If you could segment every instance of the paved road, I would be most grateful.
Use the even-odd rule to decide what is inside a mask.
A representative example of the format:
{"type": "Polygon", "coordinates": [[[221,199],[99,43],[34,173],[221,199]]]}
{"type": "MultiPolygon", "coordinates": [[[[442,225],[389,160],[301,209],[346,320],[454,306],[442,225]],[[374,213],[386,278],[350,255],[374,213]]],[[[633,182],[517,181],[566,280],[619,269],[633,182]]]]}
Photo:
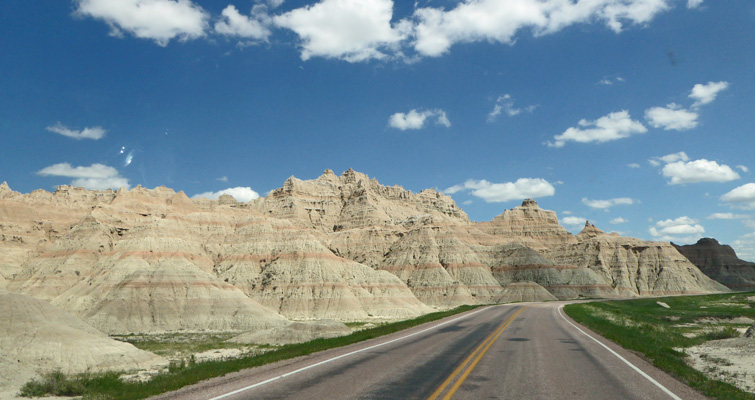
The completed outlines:
{"type": "Polygon", "coordinates": [[[559,303],[533,303],[488,307],[420,326],[388,336],[294,360],[290,360],[229,375],[161,396],[160,399],[209,399],[221,397],[228,400],[251,399],[640,399],[701,399],[705,398],[639,358],[578,325],[563,315],[559,303]]]}

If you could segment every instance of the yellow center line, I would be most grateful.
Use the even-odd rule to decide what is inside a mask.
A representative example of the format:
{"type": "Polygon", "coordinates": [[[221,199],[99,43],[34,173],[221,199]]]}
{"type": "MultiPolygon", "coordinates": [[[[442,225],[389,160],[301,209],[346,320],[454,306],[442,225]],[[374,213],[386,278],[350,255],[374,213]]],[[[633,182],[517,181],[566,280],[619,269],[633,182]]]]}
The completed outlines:
{"type": "Polygon", "coordinates": [[[474,359],[472,363],[450,390],[443,400],[450,399],[461,384],[471,372],[484,354],[516,317],[527,307],[525,306],[516,312],[509,318],[505,321],[490,335],[472,352],[430,396],[427,400],[435,400],[453,380],[467,365],[470,361],[474,359]]]}

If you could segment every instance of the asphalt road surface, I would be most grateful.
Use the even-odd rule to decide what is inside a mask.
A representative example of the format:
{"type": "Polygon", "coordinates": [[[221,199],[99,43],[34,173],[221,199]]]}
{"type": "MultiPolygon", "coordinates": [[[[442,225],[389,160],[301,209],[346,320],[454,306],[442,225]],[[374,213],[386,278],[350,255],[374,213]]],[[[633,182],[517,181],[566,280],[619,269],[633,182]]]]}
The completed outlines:
{"type": "Polygon", "coordinates": [[[577,324],[563,314],[562,303],[531,303],[487,307],[426,324],[387,336],[293,360],[289,360],[220,377],[164,395],[160,399],[491,399],[704,399],[703,396],[631,353],[577,324]]]}

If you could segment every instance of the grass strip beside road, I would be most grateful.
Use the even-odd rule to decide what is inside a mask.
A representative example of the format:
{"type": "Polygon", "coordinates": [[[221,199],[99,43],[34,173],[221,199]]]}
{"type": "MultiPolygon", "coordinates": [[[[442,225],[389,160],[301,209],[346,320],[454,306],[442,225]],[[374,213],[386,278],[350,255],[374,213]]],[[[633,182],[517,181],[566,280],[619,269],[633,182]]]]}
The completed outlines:
{"type": "Polygon", "coordinates": [[[627,349],[641,353],[654,365],[711,398],[726,400],[754,400],[755,395],[744,391],[731,384],[707,378],[703,373],[689,366],[685,361],[685,353],[678,350],[701,344],[706,341],[738,336],[738,332],[730,326],[723,326],[711,331],[699,331],[699,335],[692,337],[682,335],[690,332],[689,325],[706,318],[730,319],[743,316],[755,318],[755,308],[747,307],[749,293],[701,296],[690,296],[571,304],[564,307],[564,311],[574,320],[627,349]],[[659,306],[658,301],[668,304],[669,308],[659,306]]]}
{"type": "Polygon", "coordinates": [[[178,389],[201,381],[246,369],[352,344],[401,331],[412,327],[458,314],[480,307],[479,305],[457,307],[451,310],[427,314],[414,319],[385,324],[374,328],[358,331],[346,336],[326,339],[318,339],[308,342],[282,346],[274,350],[254,356],[218,361],[211,361],[189,364],[158,375],[148,382],[123,382],[117,373],[108,373],[93,375],[89,374],[66,376],[59,373],[47,374],[42,381],[30,381],[21,389],[21,394],[26,397],[35,397],[49,395],[83,396],[84,400],[95,399],[130,400],[141,399],[178,389]]]}

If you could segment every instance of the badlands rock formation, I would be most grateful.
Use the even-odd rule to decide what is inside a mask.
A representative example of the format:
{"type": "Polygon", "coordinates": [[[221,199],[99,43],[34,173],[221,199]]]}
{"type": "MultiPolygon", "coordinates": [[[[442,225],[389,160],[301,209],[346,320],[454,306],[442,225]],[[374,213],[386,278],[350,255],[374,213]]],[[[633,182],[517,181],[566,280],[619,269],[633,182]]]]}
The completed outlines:
{"type": "Polygon", "coordinates": [[[242,334],[227,340],[232,343],[255,344],[280,345],[297,343],[309,341],[316,339],[337,337],[347,335],[351,333],[351,329],[341,322],[326,319],[318,321],[294,322],[286,326],[242,334]]]}
{"type": "Polygon", "coordinates": [[[8,290],[41,299],[72,314],[101,331],[112,334],[178,331],[225,331],[250,332],[288,327],[292,320],[332,319],[342,321],[410,317],[461,304],[581,297],[621,297],[721,291],[727,289],[708,278],[668,243],[652,242],[606,234],[590,224],[576,237],[559,225],[556,213],[541,209],[534,200],[528,200],[488,222],[474,223],[448,196],[429,189],[416,194],[397,186],[387,187],[351,169],[338,176],[328,169],[318,179],[305,181],[292,177],[266,197],[240,204],[227,195],[217,200],[193,199],[167,188],[95,191],[63,186],[53,193],[40,190],[27,194],[14,193],[5,183],[0,187],[0,284],[8,290]]]}
{"type": "Polygon", "coordinates": [[[732,289],[741,290],[751,290],[755,289],[755,263],[742,260],[738,258],[734,250],[728,245],[722,245],[716,240],[712,238],[701,238],[696,244],[679,246],[673,245],[677,250],[699,268],[706,275],[732,289]]]}
{"type": "Polygon", "coordinates": [[[140,350],[130,344],[116,341],[88,325],[81,320],[55,307],[44,301],[0,289],[0,353],[4,359],[12,361],[13,368],[30,369],[39,372],[60,371],[64,373],[78,373],[107,370],[127,370],[156,368],[167,365],[167,360],[148,352],[140,350]]]}

